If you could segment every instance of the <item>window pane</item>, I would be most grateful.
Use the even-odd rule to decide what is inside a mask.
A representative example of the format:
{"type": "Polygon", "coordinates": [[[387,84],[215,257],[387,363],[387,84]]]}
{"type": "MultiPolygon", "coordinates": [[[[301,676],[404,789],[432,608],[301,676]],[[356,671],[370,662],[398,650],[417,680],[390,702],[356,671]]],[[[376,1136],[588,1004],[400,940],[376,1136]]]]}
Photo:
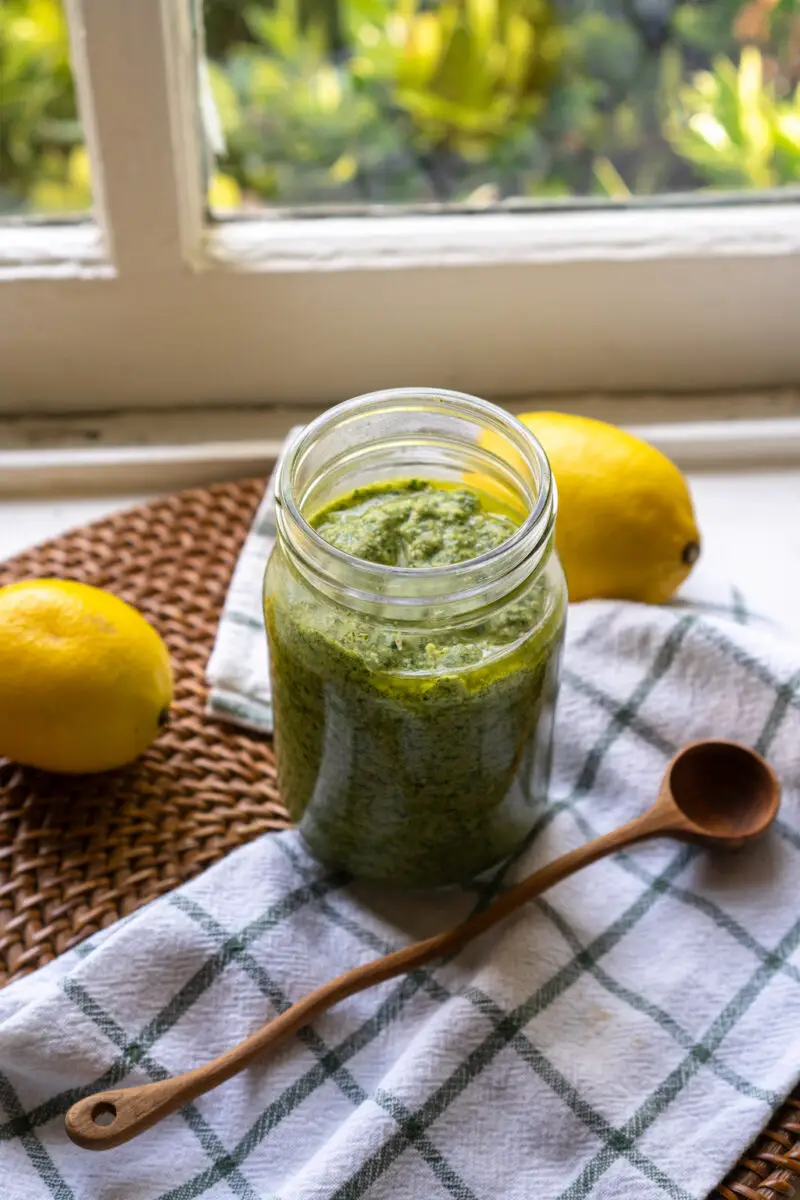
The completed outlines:
{"type": "Polygon", "coordinates": [[[89,164],[77,111],[69,54],[66,20],[61,0],[0,0],[0,218],[10,215],[82,213],[91,207],[89,164]]]}
{"type": "Polygon", "coordinates": [[[799,0],[249,0],[204,0],[207,61],[201,67],[204,125],[216,166],[208,172],[211,210],[247,209],[265,206],[460,203],[486,205],[501,200],[537,201],[581,197],[625,199],[674,193],[770,189],[800,181],[800,8],[799,0]]]}

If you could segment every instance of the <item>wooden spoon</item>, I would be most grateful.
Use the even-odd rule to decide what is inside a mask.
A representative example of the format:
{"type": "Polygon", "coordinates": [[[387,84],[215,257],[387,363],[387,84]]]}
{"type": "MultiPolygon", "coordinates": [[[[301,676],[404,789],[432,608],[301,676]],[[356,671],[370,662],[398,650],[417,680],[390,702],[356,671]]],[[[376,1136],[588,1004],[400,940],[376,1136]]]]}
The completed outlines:
{"type": "Polygon", "coordinates": [[[124,1089],[109,1090],[80,1100],[65,1114],[66,1131],[73,1142],[86,1149],[99,1150],[116,1147],[158,1123],[166,1116],[232,1077],[268,1048],[278,1045],[333,1005],[354,994],[457,951],[553,885],[612,852],[655,836],[670,836],[711,846],[738,848],[764,832],[776,816],[780,800],[780,784],[770,767],[755,751],[734,742],[717,740],[692,743],[677,754],[668,766],[655,805],[642,816],[570,852],[515,885],[484,910],[451,929],[350,970],[314,990],[236,1046],[206,1064],[173,1078],[124,1089]]]}

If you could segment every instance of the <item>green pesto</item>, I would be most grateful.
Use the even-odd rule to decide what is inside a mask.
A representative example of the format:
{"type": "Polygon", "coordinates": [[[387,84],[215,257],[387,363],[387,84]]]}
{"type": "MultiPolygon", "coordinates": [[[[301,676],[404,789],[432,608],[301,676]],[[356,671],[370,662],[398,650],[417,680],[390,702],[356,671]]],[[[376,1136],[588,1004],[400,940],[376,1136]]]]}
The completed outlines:
{"type": "MultiPolygon", "coordinates": [[[[278,551],[268,569],[265,610],[269,637],[278,765],[282,795],[307,844],[319,859],[363,877],[415,887],[466,880],[510,853],[530,829],[538,813],[546,783],[564,613],[562,600],[540,579],[522,588],[495,612],[464,627],[448,627],[434,609],[424,628],[402,630],[334,603],[302,584],[278,551]]],[[[507,541],[519,520],[473,489],[412,480],[359,489],[328,506],[311,521],[325,540],[352,555],[389,566],[442,566],[467,560],[507,541]]]]}
{"type": "Polygon", "coordinates": [[[512,535],[518,523],[511,516],[487,509],[488,497],[484,498],[474,488],[435,486],[430,482],[412,479],[358,489],[323,509],[311,522],[318,533],[330,544],[356,558],[392,567],[434,567],[457,564],[497,548],[512,535]]]}

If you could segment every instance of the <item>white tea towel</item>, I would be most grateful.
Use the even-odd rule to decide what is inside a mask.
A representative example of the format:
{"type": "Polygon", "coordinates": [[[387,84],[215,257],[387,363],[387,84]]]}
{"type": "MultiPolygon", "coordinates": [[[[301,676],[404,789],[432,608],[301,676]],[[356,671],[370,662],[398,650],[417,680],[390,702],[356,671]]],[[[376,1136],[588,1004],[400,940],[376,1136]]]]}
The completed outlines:
{"type": "MultiPolygon", "coordinates": [[[[272,728],[272,709],[263,603],[263,582],[266,565],[276,537],[274,498],[276,470],[270,478],[231,578],[212,653],[207,666],[206,676],[209,687],[208,710],[210,714],[247,728],[269,732],[272,728]]],[[[282,450],[283,455],[302,426],[291,429],[282,450]]]]}
{"type": "MultiPolygon", "coordinates": [[[[268,483],[233,574],[206,673],[209,690],[207,711],[218,718],[250,729],[272,732],[273,720],[267,646],[262,599],[264,571],[276,537],[273,473],[268,483]]],[[[702,561],[691,576],[689,584],[673,604],[727,619],[740,624],[763,623],[764,619],[751,611],[740,590],[725,583],[709,572],[702,561]]],[[[294,427],[284,443],[284,451],[303,427],[294,427]]]]}
{"type": "Polygon", "coordinates": [[[314,864],[295,832],[265,836],[37,973],[0,991],[0,1197],[7,1200],[404,1200],[702,1200],[741,1154],[800,1076],[800,751],[800,650],[769,631],[687,608],[592,602],[570,612],[549,802],[524,853],[473,887],[414,895],[357,884],[314,864]],[[780,819],[763,841],[737,856],[669,842],[653,842],[604,860],[564,883],[454,958],[346,1000],[271,1055],[129,1144],[99,1155],[79,1150],[65,1136],[63,1117],[70,1104],[101,1089],[162,1079],[218,1054],[332,975],[462,918],[508,882],[648,808],[670,754],[685,741],[715,734],[755,744],[773,762],[786,788],[780,819]]]}

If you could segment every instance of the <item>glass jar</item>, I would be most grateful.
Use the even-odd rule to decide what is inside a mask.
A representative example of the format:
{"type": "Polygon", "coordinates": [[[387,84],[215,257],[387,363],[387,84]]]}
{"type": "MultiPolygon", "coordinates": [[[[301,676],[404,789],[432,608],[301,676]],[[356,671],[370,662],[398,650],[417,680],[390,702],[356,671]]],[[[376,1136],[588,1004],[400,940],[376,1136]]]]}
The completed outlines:
{"type": "Polygon", "coordinates": [[[283,456],[275,486],[277,541],[266,571],[264,601],[269,644],[277,762],[281,794],[308,847],[319,860],[360,877],[409,886],[434,886],[466,880],[507,856],[530,831],[545,801],[566,603],[565,580],[554,549],[555,490],[545,453],[529,432],[502,409],[473,397],[434,389],[399,389],[362,396],[334,407],[303,430],[283,456]],[[476,488],[513,510],[521,524],[501,546],[456,565],[412,568],[380,565],[353,557],[323,540],[309,523],[323,508],[361,486],[413,478],[476,488]]]}

